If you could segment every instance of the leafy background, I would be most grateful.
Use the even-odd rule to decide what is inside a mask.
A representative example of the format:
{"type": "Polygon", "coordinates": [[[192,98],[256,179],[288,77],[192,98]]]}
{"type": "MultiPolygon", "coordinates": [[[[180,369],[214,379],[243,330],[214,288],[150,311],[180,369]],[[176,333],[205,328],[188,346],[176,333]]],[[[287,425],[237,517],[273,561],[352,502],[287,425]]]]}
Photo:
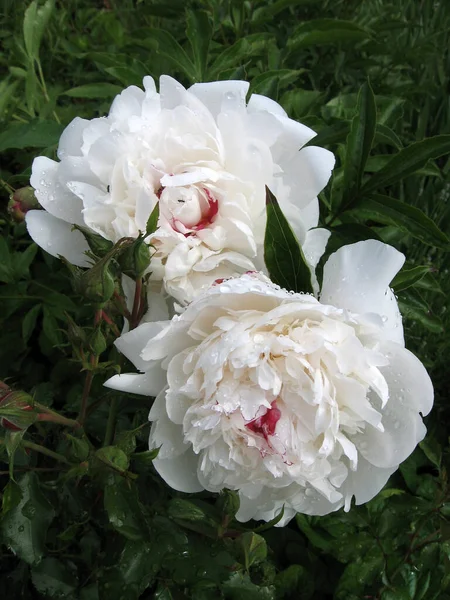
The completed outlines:
{"type": "Polygon", "coordinates": [[[450,5],[444,0],[254,0],[169,0],[75,0],[31,2],[3,0],[1,5],[0,98],[1,203],[0,274],[0,378],[19,392],[19,399],[66,416],[67,423],[36,422],[35,411],[22,415],[22,432],[2,431],[0,442],[0,476],[2,495],[0,593],[13,598],[77,598],[81,600],[198,599],[434,600],[450,599],[449,376],[449,341],[448,332],[450,185],[449,55],[450,5]],[[90,118],[106,114],[114,95],[149,74],[156,78],[167,72],[187,86],[196,81],[237,78],[251,81],[251,90],[278,100],[290,115],[320,132],[314,143],[332,149],[338,162],[331,183],[321,195],[321,223],[332,231],[328,252],[346,243],[375,236],[405,252],[408,264],[393,283],[405,320],[407,344],[429,368],[436,390],[435,408],[427,421],[428,435],[376,498],[366,505],[316,519],[300,515],[284,529],[250,521],[244,527],[233,520],[238,501],[233,493],[185,495],[169,490],[151,468],[154,455],[146,450],[147,414],[152,399],[123,397],[102,387],[102,383],[120,362],[111,344],[122,323],[120,304],[111,302],[105,308],[114,324],[93,325],[95,308],[72,287],[69,269],[31,244],[23,223],[17,223],[6,210],[11,192],[28,185],[32,158],[42,154],[54,157],[59,134],[75,115],[90,118]],[[86,379],[93,379],[84,428],[74,426],[86,379]]]}

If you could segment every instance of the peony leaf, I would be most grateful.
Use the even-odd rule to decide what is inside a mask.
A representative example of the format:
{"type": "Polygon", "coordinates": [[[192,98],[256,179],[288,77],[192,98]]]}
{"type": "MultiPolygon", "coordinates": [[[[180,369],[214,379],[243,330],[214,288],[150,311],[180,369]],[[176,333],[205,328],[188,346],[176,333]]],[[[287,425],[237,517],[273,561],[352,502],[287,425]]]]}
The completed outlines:
{"type": "Polygon", "coordinates": [[[393,156],[376,174],[371,177],[363,187],[362,190],[366,194],[378,189],[387,187],[414,173],[425,166],[430,159],[436,159],[446,154],[450,153],[450,134],[435,136],[412,144],[402,150],[393,156]]]}
{"type": "Polygon", "coordinates": [[[159,215],[159,202],[158,202],[153,209],[151,213],[147,222],[146,231],[146,236],[148,236],[152,234],[156,231],[158,225],[159,215]]]}
{"type": "Polygon", "coordinates": [[[297,27],[288,41],[286,49],[289,53],[310,46],[342,42],[345,43],[353,43],[365,40],[369,38],[371,34],[368,30],[354,22],[336,19],[319,19],[307,21],[297,27]]]}
{"type": "Polygon", "coordinates": [[[358,202],[354,209],[350,209],[349,213],[365,221],[373,221],[387,225],[393,225],[415,237],[426,244],[448,250],[450,247],[450,241],[447,235],[438,228],[434,222],[419,209],[398,200],[385,196],[377,194],[370,198],[366,198],[358,202]]]}
{"type": "Polygon", "coordinates": [[[266,202],[267,220],[264,244],[264,260],[272,281],[284,288],[297,292],[312,293],[311,274],[299,242],[280,208],[277,200],[266,186],[266,202]]]}
{"type": "Polygon", "coordinates": [[[121,92],[123,88],[114,84],[103,82],[101,83],[95,83],[87,84],[75,87],[61,93],[61,95],[77,98],[91,98],[95,99],[106,98],[108,99],[113,97],[121,92]]]}
{"type": "Polygon", "coordinates": [[[244,562],[247,572],[251,566],[265,560],[267,556],[267,545],[265,539],[261,536],[253,532],[249,531],[242,534],[239,539],[244,556],[244,562]]]}
{"type": "Polygon", "coordinates": [[[411,269],[404,270],[400,271],[392,281],[391,286],[395,291],[397,293],[408,288],[412,286],[422,279],[426,274],[430,272],[431,266],[417,266],[411,269]]]}
{"type": "Polygon", "coordinates": [[[104,506],[111,524],[115,530],[128,539],[136,541],[144,538],[145,534],[145,528],[142,519],[142,509],[139,504],[137,486],[130,486],[126,480],[116,475],[112,480],[110,484],[105,487],[104,494],[104,506]]]}
{"type": "Polygon", "coordinates": [[[21,559],[30,564],[35,564],[39,562],[43,555],[48,527],[53,520],[55,513],[54,509],[44,496],[39,486],[37,475],[33,472],[27,472],[18,482],[21,494],[20,502],[15,506],[10,508],[1,521],[3,540],[21,559]]]}
{"type": "Polygon", "coordinates": [[[207,12],[200,10],[192,10],[187,13],[187,36],[191,46],[196,70],[196,81],[200,82],[205,80],[205,76],[208,59],[208,55],[209,47],[213,31],[210,20],[207,12]]]}
{"type": "Polygon", "coordinates": [[[31,575],[32,581],[36,589],[47,597],[54,598],[67,597],[71,597],[78,584],[77,579],[66,564],[52,557],[45,557],[40,564],[32,568],[31,575]]]}
{"type": "Polygon", "coordinates": [[[55,0],[47,0],[43,6],[39,7],[37,0],[34,0],[29,6],[25,12],[23,24],[23,32],[26,51],[30,59],[37,59],[43,34],[55,5],[55,0]]]}
{"type": "Polygon", "coordinates": [[[182,47],[170,32],[160,29],[152,28],[148,28],[141,31],[146,33],[146,39],[140,40],[140,45],[144,45],[150,47],[166,58],[183,72],[192,82],[196,82],[197,72],[195,66],[182,47]]]}
{"type": "Polygon", "coordinates": [[[13,125],[0,133],[0,152],[14,148],[20,149],[27,148],[46,148],[57,144],[64,127],[56,122],[48,121],[32,121],[26,124],[13,125]]]}
{"type": "Polygon", "coordinates": [[[370,153],[376,129],[376,107],[374,95],[368,81],[361,88],[358,95],[356,114],[352,121],[350,132],[347,139],[343,178],[343,187],[342,202],[344,206],[351,204],[358,195],[360,189],[366,163],[370,153]]]}

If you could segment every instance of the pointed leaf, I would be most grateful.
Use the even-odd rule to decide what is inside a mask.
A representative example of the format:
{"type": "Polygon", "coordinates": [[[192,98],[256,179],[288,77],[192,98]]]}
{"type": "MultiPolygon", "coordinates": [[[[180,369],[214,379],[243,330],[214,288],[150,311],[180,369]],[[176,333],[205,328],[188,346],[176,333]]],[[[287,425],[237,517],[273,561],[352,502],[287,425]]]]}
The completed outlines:
{"type": "Polygon", "coordinates": [[[55,4],[55,0],[47,0],[43,6],[39,7],[38,4],[38,0],[34,0],[29,6],[25,12],[23,24],[23,32],[26,52],[31,59],[37,59],[43,34],[49,20],[55,4]]]}
{"type": "Polygon", "coordinates": [[[343,180],[343,193],[342,200],[344,205],[351,204],[358,194],[360,188],[365,166],[370,153],[375,133],[376,125],[376,108],[375,99],[369,81],[363,84],[359,92],[356,114],[352,122],[350,132],[347,140],[343,180]]]}
{"type": "Polygon", "coordinates": [[[159,202],[158,202],[153,209],[151,213],[147,222],[146,231],[146,236],[148,236],[152,234],[156,231],[158,225],[159,215],[159,202]]]}
{"type": "Polygon", "coordinates": [[[364,40],[370,38],[370,32],[366,29],[353,22],[349,21],[334,19],[319,19],[307,21],[298,26],[288,41],[286,47],[288,52],[290,52],[314,45],[319,45],[342,42],[347,43],[352,43],[364,40]]]}
{"type": "Polygon", "coordinates": [[[187,29],[186,33],[192,49],[196,71],[197,81],[201,82],[205,79],[206,67],[208,59],[208,55],[209,47],[213,31],[211,23],[207,12],[200,10],[190,10],[187,14],[187,29]]]}
{"type": "Polygon", "coordinates": [[[432,137],[412,144],[402,150],[391,158],[387,164],[367,181],[362,190],[365,193],[371,192],[378,189],[387,187],[397,182],[414,173],[425,166],[428,160],[438,158],[446,154],[450,153],[450,134],[432,137]]]}
{"type": "Polygon", "coordinates": [[[357,206],[349,212],[354,215],[366,221],[370,220],[389,225],[394,225],[403,231],[417,238],[426,244],[448,250],[450,247],[450,241],[446,234],[439,229],[434,222],[419,209],[389,197],[377,194],[370,198],[364,199],[358,202],[357,206]]]}
{"type": "Polygon", "coordinates": [[[280,208],[277,200],[266,186],[266,202],[267,220],[264,244],[264,260],[270,276],[273,282],[286,289],[297,292],[312,293],[311,274],[299,242],[280,208]]]}
{"type": "Polygon", "coordinates": [[[430,266],[417,266],[413,268],[405,270],[401,270],[391,282],[391,286],[395,291],[397,293],[408,288],[412,286],[423,278],[426,274],[430,272],[430,266]]]}

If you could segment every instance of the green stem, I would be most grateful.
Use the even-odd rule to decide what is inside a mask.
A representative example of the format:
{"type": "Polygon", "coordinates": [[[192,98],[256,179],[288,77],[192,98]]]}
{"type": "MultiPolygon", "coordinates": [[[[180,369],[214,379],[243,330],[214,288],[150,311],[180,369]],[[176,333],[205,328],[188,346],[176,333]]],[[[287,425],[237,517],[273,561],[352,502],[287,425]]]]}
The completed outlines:
{"type": "Polygon", "coordinates": [[[40,453],[52,458],[57,461],[66,464],[70,465],[71,463],[62,455],[58,453],[52,451],[43,446],[27,441],[22,441],[22,446],[29,449],[40,453]]]}
{"type": "Polygon", "coordinates": [[[104,446],[110,446],[114,438],[116,422],[117,414],[118,412],[119,398],[116,396],[112,398],[108,418],[104,442],[104,446]]]}

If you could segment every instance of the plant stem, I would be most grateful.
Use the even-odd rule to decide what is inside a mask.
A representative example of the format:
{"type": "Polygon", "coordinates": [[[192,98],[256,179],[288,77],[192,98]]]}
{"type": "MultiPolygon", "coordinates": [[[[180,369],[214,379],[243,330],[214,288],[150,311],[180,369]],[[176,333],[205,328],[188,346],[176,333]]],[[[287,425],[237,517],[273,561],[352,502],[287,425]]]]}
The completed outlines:
{"type": "Polygon", "coordinates": [[[130,330],[135,328],[138,325],[141,305],[142,297],[142,278],[138,278],[136,281],[136,285],[131,318],[130,326],[130,330]]]}
{"type": "Polygon", "coordinates": [[[31,450],[38,452],[54,459],[65,464],[71,464],[64,456],[58,453],[52,451],[43,446],[27,441],[22,441],[22,446],[31,450]]]}
{"type": "Polygon", "coordinates": [[[119,400],[117,396],[112,398],[110,406],[107,424],[104,442],[104,446],[110,446],[114,438],[116,421],[118,409],[119,400]]]}
{"type": "Polygon", "coordinates": [[[65,417],[54,411],[46,406],[41,404],[37,402],[34,402],[34,408],[39,411],[38,420],[43,421],[53,422],[70,427],[76,428],[80,427],[80,423],[76,420],[65,417]]]}

